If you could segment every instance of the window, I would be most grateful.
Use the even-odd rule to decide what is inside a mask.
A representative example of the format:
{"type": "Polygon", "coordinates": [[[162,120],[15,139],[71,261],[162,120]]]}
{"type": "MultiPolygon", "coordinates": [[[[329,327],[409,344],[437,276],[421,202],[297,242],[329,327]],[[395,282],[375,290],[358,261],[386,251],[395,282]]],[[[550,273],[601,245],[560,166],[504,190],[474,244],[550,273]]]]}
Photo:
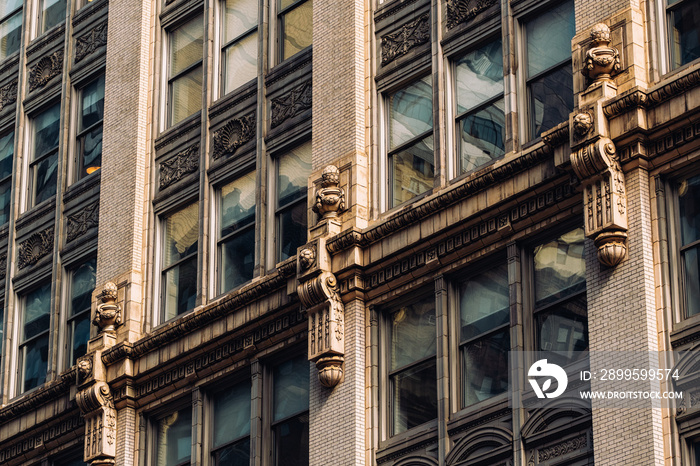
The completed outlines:
{"type": "Polygon", "coordinates": [[[279,53],[280,61],[284,61],[312,44],[312,0],[278,0],[279,42],[280,49],[279,53]]]}
{"type": "Polygon", "coordinates": [[[534,289],[534,316],[537,347],[537,351],[547,351],[549,356],[559,365],[564,365],[577,359],[577,353],[588,349],[588,337],[584,245],[584,230],[580,228],[563,235],[552,241],[537,246],[533,251],[534,289]]]}
{"type": "Polygon", "coordinates": [[[192,437],[192,406],[187,406],[157,420],[155,424],[156,432],[156,445],[154,449],[155,465],[160,466],[181,466],[190,464],[192,437]]]}
{"type": "Polygon", "coordinates": [[[671,68],[677,68],[700,58],[700,4],[695,0],[667,0],[667,25],[669,32],[669,43],[671,64],[671,68]]]}
{"type": "Polygon", "coordinates": [[[187,117],[201,110],[202,106],[202,83],[203,73],[202,69],[203,51],[203,16],[200,14],[180,26],[169,32],[168,93],[168,125],[175,125],[187,117]]]}
{"type": "Polygon", "coordinates": [[[437,418],[436,344],[435,298],[432,294],[427,297],[413,300],[406,305],[389,309],[387,313],[389,320],[387,327],[388,347],[388,356],[387,367],[388,368],[390,435],[395,435],[437,418]]]}
{"type": "Polygon", "coordinates": [[[426,77],[390,95],[388,99],[388,134],[389,205],[389,209],[433,188],[434,183],[434,174],[432,92],[431,76],[426,77]]]}
{"type": "Polygon", "coordinates": [[[700,315],[700,181],[700,174],[677,181],[676,188],[678,203],[678,229],[680,233],[677,237],[680,241],[679,250],[681,275],[682,299],[684,300],[685,318],[700,315]]]}
{"type": "Polygon", "coordinates": [[[251,172],[222,187],[219,193],[219,209],[218,252],[220,282],[218,292],[222,293],[232,289],[252,279],[255,259],[255,199],[257,191],[256,187],[255,172],[251,172]]]}
{"type": "Polygon", "coordinates": [[[162,256],[161,287],[161,322],[165,322],[194,308],[197,294],[197,261],[199,226],[198,221],[198,203],[194,203],[166,217],[163,221],[164,236],[162,256]]]}
{"type": "Polygon", "coordinates": [[[311,169],[311,141],[295,148],[278,158],[277,163],[277,175],[276,186],[277,190],[276,203],[277,234],[276,238],[278,242],[278,261],[282,261],[295,255],[298,247],[306,243],[307,239],[307,184],[311,169]]]}
{"type": "Polygon", "coordinates": [[[460,348],[463,391],[462,396],[462,403],[465,407],[506,392],[508,388],[508,353],[510,349],[510,332],[509,287],[507,266],[504,264],[489,270],[460,283],[458,287],[460,320],[460,348]]]}
{"type": "Polygon", "coordinates": [[[222,4],[223,14],[222,13],[221,42],[222,46],[221,53],[222,95],[228,93],[257,77],[258,36],[257,32],[258,16],[258,0],[224,0],[222,4]]]}
{"type": "Polygon", "coordinates": [[[0,225],[7,223],[10,217],[12,177],[12,170],[14,150],[14,133],[10,131],[7,135],[0,137],[0,225]]]}
{"type": "Polygon", "coordinates": [[[0,61],[11,55],[19,50],[21,41],[22,14],[23,0],[5,0],[0,3],[0,61]]]}
{"type": "Polygon", "coordinates": [[[57,185],[58,150],[60,126],[60,104],[56,104],[38,115],[33,120],[33,135],[31,160],[29,168],[29,208],[51,198],[56,194],[57,185]]]}
{"type": "Polygon", "coordinates": [[[46,32],[53,27],[65,21],[66,15],[66,0],[40,0],[39,17],[40,33],[46,32]]]}
{"type": "Polygon", "coordinates": [[[302,355],[274,367],[272,372],[273,384],[272,418],[271,423],[273,442],[273,465],[296,466],[309,465],[309,361],[302,355]]]}
{"type": "Polygon", "coordinates": [[[22,393],[42,385],[46,380],[48,365],[49,336],[51,307],[51,283],[47,283],[26,294],[22,301],[23,305],[20,332],[18,359],[18,392],[22,393]]]}
{"type": "Polygon", "coordinates": [[[228,465],[235,466],[250,465],[250,433],[251,411],[251,388],[249,382],[242,382],[235,385],[229,389],[214,395],[213,400],[213,428],[211,452],[213,465],[218,466],[228,465]]]}
{"type": "Polygon", "coordinates": [[[69,293],[69,308],[67,314],[67,351],[68,365],[72,366],[77,362],[77,358],[86,354],[88,341],[90,337],[90,317],[92,294],[95,288],[96,259],[94,258],[82,264],[70,272],[69,293]]]}
{"type": "Polygon", "coordinates": [[[100,169],[102,150],[102,132],[104,105],[105,76],[101,75],[80,90],[78,124],[76,142],[76,159],[77,179],[80,179],[100,169]]]}
{"type": "Polygon", "coordinates": [[[696,439],[691,446],[692,450],[694,453],[694,466],[700,466],[700,439],[696,439]]]}
{"type": "Polygon", "coordinates": [[[529,129],[529,139],[535,139],[543,132],[568,119],[570,113],[573,109],[573,83],[571,59],[571,40],[575,34],[574,11],[573,2],[567,2],[548,10],[545,14],[540,14],[525,24],[526,58],[526,76],[528,97],[529,129]]]}
{"type": "Polygon", "coordinates": [[[467,54],[455,63],[456,129],[458,136],[459,169],[461,173],[469,172],[505,155],[505,124],[502,41],[498,39],[467,54]]]}

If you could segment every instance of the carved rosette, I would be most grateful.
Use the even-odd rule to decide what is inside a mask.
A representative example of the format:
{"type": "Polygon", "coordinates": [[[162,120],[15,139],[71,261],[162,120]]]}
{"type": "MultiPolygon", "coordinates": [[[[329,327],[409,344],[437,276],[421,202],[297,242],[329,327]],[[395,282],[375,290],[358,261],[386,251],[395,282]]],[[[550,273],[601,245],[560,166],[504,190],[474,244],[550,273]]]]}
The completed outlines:
{"type": "Polygon", "coordinates": [[[100,332],[114,333],[116,329],[121,323],[121,306],[116,302],[117,298],[117,287],[113,282],[108,282],[105,286],[100,296],[102,303],[98,305],[94,315],[93,324],[98,327],[100,332]]]}
{"type": "Polygon", "coordinates": [[[17,268],[21,270],[29,266],[33,266],[40,260],[53,252],[54,238],[54,227],[50,227],[45,230],[32,234],[27,240],[21,243],[18,252],[17,268]]]}
{"type": "Polygon", "coordinates": [[[336,277],[328,271],[323,271],[317,276],[306,281],[298,286],[298,293],[301,301],[307,311],[308,321],[308,358],[316,363],[321,384],[331,389],[340,382],[343,374],[344,336],[344,306],[338,291],[336,277]]]}
{"type": "Polygon", "coordinates": [[[76,401],[85,419],[84,450],[84,461],[89,463],[93,466],[104,466],[114,464],[116,452],[116,411],[114,407],[113,398],[108,384],[100,381],[77,393],[76,401]]]}
{"type": "Polygon", "coordinates": [[[621,68],[619,52],[616,48],[609,46],[610,42],[610,30],[607,25],[600,23],[593,26],[591,33],[592,43],[592,47],[587,51],[586,58],[582,74],[587,77],[594,83],[602,81],[611,81],[611,77],[619,72],[621,68]]]}
{"type": "Polygon", "coordinates": [[[345,209],[345,194],[343,189],[339,187],[340,180],[339,169],[333,165],[329,165],[324,170],[322,176],[322,188],[316,192],[316,200],[312,210],[318,214],[321,219],[334,218],[345,209]]]}
{"type": "Polygon", "coordinates": [[[233,154],[240,147],[255,137],[256,124],[255,112],[248,115],[234,119],[225,124],[222,128],[215,132],[213,136],[213,141],[212,158],[217,159],[225,155],[233,154]]]}

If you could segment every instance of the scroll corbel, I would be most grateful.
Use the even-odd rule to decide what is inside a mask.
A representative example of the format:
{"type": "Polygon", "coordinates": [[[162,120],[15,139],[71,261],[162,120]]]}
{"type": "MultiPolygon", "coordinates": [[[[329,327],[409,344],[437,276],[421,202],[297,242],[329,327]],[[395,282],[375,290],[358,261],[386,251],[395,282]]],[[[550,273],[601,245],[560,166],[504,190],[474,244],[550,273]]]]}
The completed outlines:
{"type": "Polygon", "coordinates": [[[84,446],[84,461],[93,466],[109,466],[114,465],[116,452],[116,413],[110,388],[106,382],[99,381],[77,393],[76,401],[84,417],[85,423],[84,446]]]}

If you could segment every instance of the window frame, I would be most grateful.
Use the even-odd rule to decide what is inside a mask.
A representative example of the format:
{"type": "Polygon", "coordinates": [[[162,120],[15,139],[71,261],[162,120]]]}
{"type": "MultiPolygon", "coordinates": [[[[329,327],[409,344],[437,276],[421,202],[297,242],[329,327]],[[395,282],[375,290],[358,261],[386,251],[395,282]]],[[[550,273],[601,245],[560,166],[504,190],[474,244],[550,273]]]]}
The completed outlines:
{"type": "Polygon", "coordinates": [[[60,102],[54,102],[45,106],[40,110],[34,113],[29,116],[29,124],[28,151],[29,157],[27,157],[27,188],[26,207],[24,211],[34,208],[43,202],[47,202],[58,194],[58,182],[56,182],[53,194],[39,203],[36,202],[36,194],[35,190],[36,184],[36,175],[35,168],[42,162],[49,159],[55,154],[56,160],[56,175],[58,175],[62,128],[61,127],[62,116],[60,102]],[[58,108],[58,127],[57,144],[39,156],[35,153],[36,133],[36,119],[54,108],[58,108]]]}
{"type": "Polygon", "coordinates": [[[171,466],[183,466],[191,464],[193,457],[195,453],[192,449],[192,441],[195,433],[194,424],[197,419],[194,412],[194,407],[192,399],[192,393],[188,393],[190,396],[161,408],[148,415],[148,431],[146,432],[148,439],[146,457],[146,464],[158,464],[158,448],[159,426],[160,421],[166,418],[176,412],[179,412],[189,408],[191,414],[190,429],[190,452],[189,459],[171,466]]]}
{"type": "MultiPolygon", "coordinates": [[[[667,0],[658,1],[659,17],[664,19],[659,23],[660,34],[662,38],[661,42],[662,54],[665,60],[662,60],[662,74],[682,69],[698,61],[698,58],[687,63],[676,65],[674,57],[671,21],[671,14],[682,7],[690,4],[692,0],[678,0],[678,2],[670,6],[667,0]]],[[[699,30],[698,33],[700,36],[700,21],[697,25],[699,30]]]]}
{"type": "MultiPolygon", "coordinates": [[[[73,339],[75,335],[75,328],[72,324],[86,317],[90,331],[92,327],[91,319],[92,296],[90,300],[90,307],[81,310],[72,316],[72,301],[73,279],[77,271],[83,266],[94,260],[95,273],[97,256],[94,252],[87,256],[66,266],[64,276],[68,278],[64,282],[64,300],[63,298],[65,316],[63,320],[65,325],[64,346],[64,352],[65,368],[69,368],[73,366],[73,349],[74,351],[73,339]]],[[[96,273],[94,279],[96,284],[96,273]]]]}
{"type": "Polygon", "coordinates": [[[37,37],[42,35],[54,28],[60,25],[65,23],[67,10],[69,9],[69,5],[67,0],[57,0],[56,4],[57,3],[61,2],[64,6],[63,11],[63,20],[60,20],[56,23],[47,27],[45,21],[43,13],[47,10],[44,7],[46,0],[37,0],[36,7],[37,5],[37,37]]]}
{"type": "MultiPolygon", "coordinates": [[[[84,160],[81,139],[99,127],[104,137],[103,129],[104,118],[104,102],[103,104],[102,118],[86,128],[82,128],[83,104],[84,91],[86,87],[94,83],[100,79],[105,79],[105,72],[103,70],[98,73],[90,76],[88,79],[82,80],[80,84],[74,88],[76,107],[74,112],[75,116],[73,127],[73,132],[74,136],[71,141],[74,146],[71,151],[73,155],[72,160],[73,165],[72,174],[72,182],[74,183],[86,178],[95,173],[100,171],[99,167],[90,173],[86,173],[84,169],[84,160]]],[[[102,152],[100,155],[100,168],[101,166],[102,152]]],[[[104,101],[104,93],[101,99],[104,101]]]]}
{"type": "MultiPolygon", "coordinates": [[[[226,92],[226,51],[250,36],[252,34],[257,34],[256,47],[257,50],[260,39],[260,18],[262,14],[258,1],[257,20],[256,25],[226,42],[223,39],[225,34],[226,0],[220,0],[217,2],[219,14],[218,26],[219,28],[217,36],[219,56],[218,55],[219,71],[218,75],[219,83],[219,88],[216,94],[220,98],[233,93],[238,89],[246,85],[242,84],[237,87],[226,92]]],[[[257,80],[260,57],[256,52],[256,68],[255,79],[257,80]]]]}
{"type": "MultiPolygon", "coordinates": [[[[313,1],[311,0],[294,0],[292,4],[284,8],[281,7],[282,0],[275,0],[276,16],[276,21],[277,25],[276,29],[277,37],[277,45],[275,54],[276,60],[276,65],[291,59],[298,54],[310,47],[312,47],[312,44],[285,59],[284,56],[284,32],[285,28],[284,23],[284,17],[290,12],[308,1],[313,1]]],[[[312,23],[312,38],[313,36],[313,21],[312,23]]]]}
{"type": "Polygon", "coordinates": [[[18,49],[4,56],[0,55],[0,62],[17,53],[18,53],[21,48],[22,43],[23,39],[23,26],[22,22],[23,18],[24,8],[23,2],[20,2],[20,6],[10,12],[0,19],[0,28],[20,12],[20,40],[18,45],[18,49]]]}
{"type": "Polygon", "coordinates": [[[241,436],[214,448],[214,435],[210,434],[204,456],[209,457],[209,464],[216,466],[218,465],[217,455],[220,451],[238,443],[247,438],[249,439],[249,460],[254,457],[254,448],[253,444],[250,440],[254,436],[252,419],[253,413],[254,399],[252,379],[252,375],[245,370],[243,374],[229,381],[218,381],[207,393],[207,400],[208,408],[206,412],[209,418],[205,425],[209,432],[213,432],[215,427],[215,418],[216,414],[215,405],[215,399],[227,391],[231,387],[247,384],[248,388],[250,408],[249,429],[248,435],[241,436]]]}
{"type": "MultiPolygon", "coordinates": [[[[0,179],[0,192],[2,192],[2,187],[6,185],[8,186],[9,198],[7,209],[7,219],[5,222],[1,222],[0,226],[4,225],[8,223],[12,215],[12,181],[14,170],[12,169],[14,164],[15,154],[15,147],[16,142],[15,137],[16,133],[13,127],[9,131],[5,131],[3,135],[0,131],[0,140],[12,134],[11,138],[12,140],[12,153],[10,165],[10,170],[9,175],[5,177],[0,179]]],[[[4,212],[0,212],[1,215],[4,215],[4,212]]],[[[2,204],[0,208],[3,208],[2,204]]]]}
{"type": "Polygon", "coordinates": [[[28,289],[18,292],[19,297],[18,302],[18,324],[16,328],[17,343],[15,347],[17,351],[15,361],[16,363],[14,393],[18,396],[38,389],[42,386],[47,383],[47,379],[50,365],[50,354],[47,354],[47,361],[45,377],[43,382],[32,388],[26,389],[24,382],[24,378],[26,374],[26,354],[23,350],[30,344],[45,336],[47,339],[47,352],[51,353],[52,333],[52,317],[54,305],[53,288],[53,281],[49,278],[43,278],[37,281],[35,285],[28,289]],[[27,300],[28,296],[38,291],[48,285],[49,300],[48,311],[47,315],[49,320],[48,327],[40,332],[28,338],[24,337],[27,300]]]}

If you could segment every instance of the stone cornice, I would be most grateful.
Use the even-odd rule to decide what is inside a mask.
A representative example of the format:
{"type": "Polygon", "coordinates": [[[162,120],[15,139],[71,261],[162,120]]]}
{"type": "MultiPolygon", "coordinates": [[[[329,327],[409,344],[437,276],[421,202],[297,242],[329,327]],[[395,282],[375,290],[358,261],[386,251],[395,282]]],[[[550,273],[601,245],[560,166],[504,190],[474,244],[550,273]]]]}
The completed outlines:
{"type": "Polygon", "coordinates": [[[40,406],[61,396],[69,393],[70,386],[75,384],[76,380],[76,369],[75,366],[59,375],[56,380],[49,382],[40,388],[15,401],[11,401],[8,405],[0,409],[0,424],[19,417],[24,414],[40,406]]]}

